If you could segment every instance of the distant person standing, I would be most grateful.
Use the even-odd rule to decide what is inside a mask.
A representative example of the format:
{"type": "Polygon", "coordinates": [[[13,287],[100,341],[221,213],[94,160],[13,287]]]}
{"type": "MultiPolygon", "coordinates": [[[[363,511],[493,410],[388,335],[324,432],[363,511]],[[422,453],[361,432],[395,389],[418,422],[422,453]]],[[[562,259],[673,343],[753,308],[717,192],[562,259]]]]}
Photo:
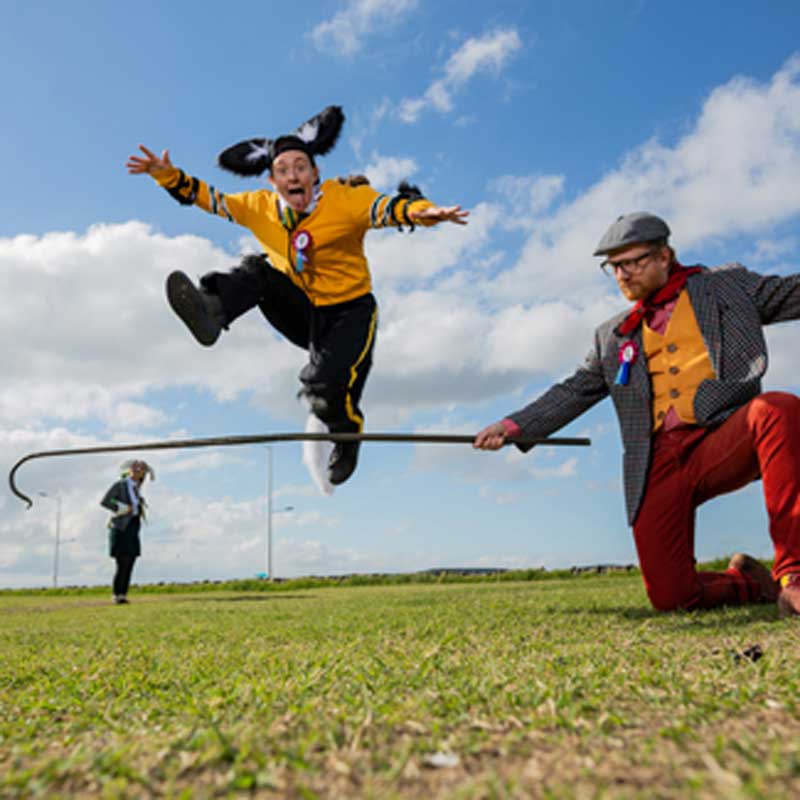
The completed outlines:
{"type": "Polygon", "coordinates": [[[121,477],[108,489],[100,504],[112,512],[112,516],[108,523],[110,555],[116,562],[116,572],[113,579],[113,596],[115,604],[128,604],[127,596],[134,564],[141,553],[139,533],[141,522],[145,517],[146,502],[141,493],[141,486],[148,473],[154,478],[153,469],[141,459],[123,463],[121,477]]]}

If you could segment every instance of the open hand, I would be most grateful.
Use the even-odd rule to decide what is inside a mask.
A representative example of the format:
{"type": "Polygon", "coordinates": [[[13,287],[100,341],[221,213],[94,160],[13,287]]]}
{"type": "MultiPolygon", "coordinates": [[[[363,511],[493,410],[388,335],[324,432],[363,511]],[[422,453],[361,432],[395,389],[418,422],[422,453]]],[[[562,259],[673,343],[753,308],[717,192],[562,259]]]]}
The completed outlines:
{"type": "Polygon", "coordinates": [[[460,205],[446,207],[438,206],[433,206],[416,211],[410,211],[409,216],[413,221],[420,220],[427,220],[439,222],[447,221],[462,225],[466,225],[469,214],[469,210],[462,210],[460,205]]]}
{"type": "Polygon", "coordinates": [[[160,158],[141,144],[138,148],[143,152],[145,157],[134,155],[130,156],[126,164],[129,174],[154,174],[172,168],[173,165],[170,159],[168,150],[164,150],[160,158]]]}

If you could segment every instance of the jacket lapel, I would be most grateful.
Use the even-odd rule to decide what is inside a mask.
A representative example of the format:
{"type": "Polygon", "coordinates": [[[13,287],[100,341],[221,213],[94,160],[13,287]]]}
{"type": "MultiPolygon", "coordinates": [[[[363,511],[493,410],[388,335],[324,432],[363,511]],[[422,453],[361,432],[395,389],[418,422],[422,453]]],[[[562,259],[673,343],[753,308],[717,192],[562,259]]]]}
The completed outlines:
{"type": "Polygon", "coordinates": [[[638,349],[638,354],[635,360],[631,366],[630,383],[631,387],[649,401],[651,393],[650,388],[650,381],[647,369],[647,361],[643,345],[641,325],[631,338],[635,343],[638,349]]]}
{"type": "Polygon", "coordinates": [[[686,287],[697,322],[705,343],[715,373],[719,378],[721,374],[721,345],[722,339],[720,329],[719,309],[709,288],[708,282],[702,279],[703,273],[688,279],[686,287]]]}

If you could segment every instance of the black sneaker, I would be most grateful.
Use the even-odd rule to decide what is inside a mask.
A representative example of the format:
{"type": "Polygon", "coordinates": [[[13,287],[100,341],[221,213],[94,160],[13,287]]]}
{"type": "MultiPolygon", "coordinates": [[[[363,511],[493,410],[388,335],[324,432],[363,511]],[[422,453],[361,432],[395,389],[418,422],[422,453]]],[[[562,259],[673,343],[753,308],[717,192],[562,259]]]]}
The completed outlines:
{"type": "Polygon", "coordinates": [[[222,326],[209,306],[211,297],[194,285],[188,276],[180,271],[173,271],[166,280],[166,291],[169,304],[177,315],[185,324],[198,342],[203,345],[209,347],[215,343],[221,332],[222,326]]]}
{"type": "Polygon", "coordinates": [[[328,478],[331,484],[336,485],[342,484],[352,475],[356,468],[360,444],[359,442],[339,442],[336,443],[329,459],[328,468],[328,478]]]}

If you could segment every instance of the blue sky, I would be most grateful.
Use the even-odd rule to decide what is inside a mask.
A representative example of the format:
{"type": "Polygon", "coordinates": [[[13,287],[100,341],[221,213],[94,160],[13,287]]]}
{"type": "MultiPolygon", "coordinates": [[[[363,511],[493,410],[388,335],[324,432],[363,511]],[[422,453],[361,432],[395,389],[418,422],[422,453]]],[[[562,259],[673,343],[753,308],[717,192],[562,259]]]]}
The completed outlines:
{"type": "MultiPolygon", "coordinates": [[[[195,275],[231,265],[255,244],[246,231],[174,202],[147,178],[127,176],[123,163],[139,144],[170,150],[175,163],[231,192],[259,186],[216,169],[216,153],[243,138],[283,134],[330,103],[342,105],[348,118],[337,149],[319,162],[325,176],[364,171],[381,190],[409,177],[436,201],[472,209],[469,227],[369,234],[367,249],[382,315],[375,362],[364,398],[368,430],[473,432],[522,405],[581,363],[596,325],[626,305],[590,256],[597,239],[619,213],[646,208],[667,217],[681,260],[711,265],[736,260],[762,272],[790,274],[800,235],[800,23],[795,2],[704,2],[685,12],[666,2],[495,2],[487,8],[452,2],[304,2],[301,14],[280,3],[138,3],[134,11],[99,2],[13,4],[5,10],[0,42],[7,67],[2,74],[0,269],[3,338],[0,431],[6,468],[30,451],[105,443],[303,429],[306,411],[294,399],[303,353],[278,339],[254,312],[238,322],[211,351],[196,346],[168,311],[162,281],[173,268],[195,275]]],[[[636,560],[623,509],[617,424],[606,401],[564,430],[564,435],[589,435],[593,447],[477,454],[466,447],[364,446],[357,475],[328,498],[317,493],[295,445],[274,446],[275,509],[274,530],[277,576],[422,569],[447,566],[550,567],[636,560]]],[[[135,580],[249,577],[265,569],[265,447],[152,453],[157,480],[146,489],[153,510],[135,580]]],[[[62,498],[60,583],[103,583],[110,573],[100,497],[116,475],[119,457],[94,457],[34,461],[18,473],[22,488],[62,498]]],[[[0,499],[0,586],[44,586],[52,580],[55,504],[41,497],[29,512],[7,491],[0,499]]],[[[743,550],[768,557],[770,548],[758,483],[735,495],[714,501],[699,512],[697,546],[701,558],[743,550]]],[[[794,323],[770,329],[771,365],[767,387],[799,391],[794,323]]]]}

